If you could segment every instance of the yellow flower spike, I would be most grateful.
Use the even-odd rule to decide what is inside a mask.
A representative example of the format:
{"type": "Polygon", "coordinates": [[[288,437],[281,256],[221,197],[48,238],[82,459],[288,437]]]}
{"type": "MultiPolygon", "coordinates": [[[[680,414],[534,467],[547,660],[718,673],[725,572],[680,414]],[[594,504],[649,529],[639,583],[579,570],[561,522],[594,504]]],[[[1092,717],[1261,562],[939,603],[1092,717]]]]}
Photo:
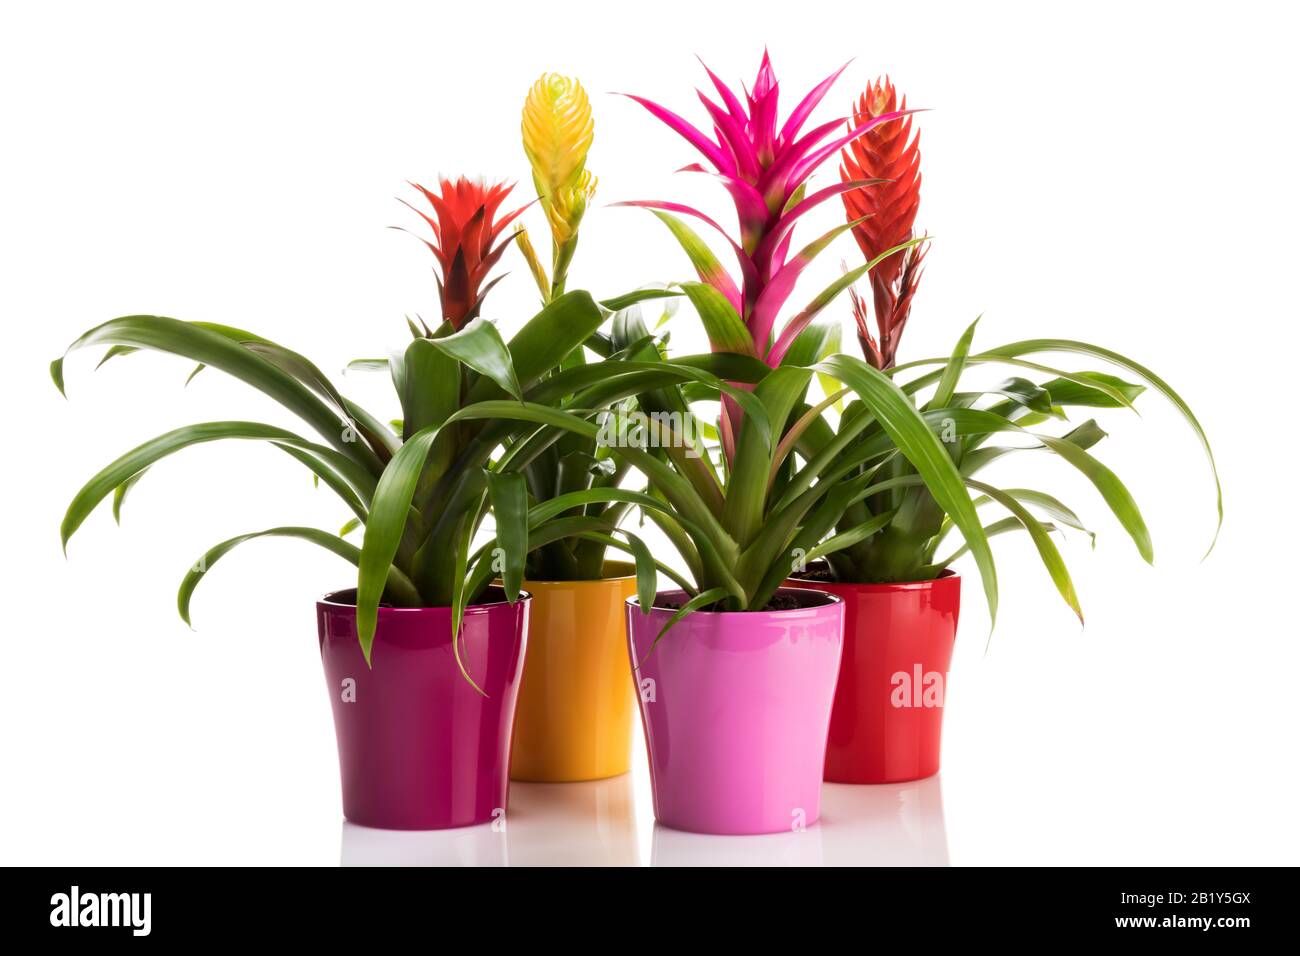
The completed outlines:
{"type": "Polygon", "coordinates": [[[573,238],[597,185],[597,178],[584,168],[574,185],[560,188],[551,194],[549,203],[544,200],[545,209],[551,225],[553,236],[557,245],[562,245],[573,238]]]}
{"type": "Polygon", "coordinates": [[[586,92],[577,80],[551,73],[539,78],[529,92],[524,105],[522,121],[523,145],[532,167],[537,190],[544,201],[563,190],[577,185],[582,175],[586,158],[594,137],[594,126],[590,104],[586,92]]]}
{"type": "Polygon", "coordinates": [[[589,98],[578,80],[551,73],[540,77],[530,90],[524,105],[521,128],[524,148],[532,168],[535,186],[550,225],[554,241],[551,298],[563,292],[569,264],[575,251],[578,227],[596,187],[596,178],[585,169],[586,158],[594,137],[594,126],[589,98]]]}

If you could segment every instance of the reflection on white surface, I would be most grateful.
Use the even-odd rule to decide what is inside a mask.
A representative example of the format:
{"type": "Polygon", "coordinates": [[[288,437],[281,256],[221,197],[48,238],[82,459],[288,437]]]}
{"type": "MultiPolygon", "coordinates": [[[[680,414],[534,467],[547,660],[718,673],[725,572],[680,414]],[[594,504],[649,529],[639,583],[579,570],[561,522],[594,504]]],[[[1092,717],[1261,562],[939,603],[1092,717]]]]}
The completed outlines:
{"type": "Polygon", "coordinates": [[[404,831],[377,829],[360,826],[345,821],[342,828],[341,865],[349,867],[384,866],[507,866],[507,832],[496,828],[490,823],[477,826],[427,831],[404,831]]]}
{"type": "Polygon", "coordinates": [[[949,866],[949,859],[940,774],[922,780],[896,784],[871,785],[823,784],[821,817],[818,827],[823,847],[824,863],[830,866],[949,866]]]}
{"type": "Polygon", "coordinates": [[[773,866],[819,866],[823,864],[823,850],[819,823],[802,831],[748,836],[729,836],[701,834],[677,830],[655,823],[651,866],[658,867],[744,866],[758,867],[773,866]]]}
{"type": "Polygon", "coordinates": [[[919,781],[881,785],[823,784],[821,819],[806,831],[756,836],[716,836],[682,832],[655,823],[651,865],[655,866],[948,866],[949,860],[940,778],[936,776],[919,781]]]}
{"type": "MultiPolygon", "coordinates": [[[[341,861],[346,866],[640,866],[631,775],[627,774],[605,780],[570,784],[513,783],[505,827],[490,825],[435,831],[388,831],[343,823],[341,861]]],[[[948,866],[949,861],[940,776],[924,780],[884,785],[823,784],[821,820],[804,831],[753,836],[725,836],[689,833],[654,823],[651,866],[948,866]]]]}
{"type": "Polygon", "coordinates": [[[507,821],[510,866],[639,866],[640,860],[633,810],[633,791],[631,774],[624,774],[603,780],[577,783],[512,783],[507,821]]]}
{"type": "Polygon", "coordinates": [[[368,828],[345,822],[342,829],[341,864],[345,866],[636,866],[640,863],[634,820],[631,777],[626,774],[604,780],[569,784],[511,783],[509,808],[504,823],[431,831],[397,831],[368,828]]]}

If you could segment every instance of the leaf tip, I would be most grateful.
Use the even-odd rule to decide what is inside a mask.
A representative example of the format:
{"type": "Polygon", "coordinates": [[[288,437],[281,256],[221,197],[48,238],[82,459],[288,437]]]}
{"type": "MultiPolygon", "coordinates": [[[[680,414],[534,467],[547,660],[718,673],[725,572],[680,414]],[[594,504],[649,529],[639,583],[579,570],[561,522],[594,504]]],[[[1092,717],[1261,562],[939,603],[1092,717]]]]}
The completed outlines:
{"type": "Polygon", "coordinates": [[[66,399],[67,398],[63,374],[63,358],[51,361],[49,369],[51,377],[60,394],[66,399]]]}

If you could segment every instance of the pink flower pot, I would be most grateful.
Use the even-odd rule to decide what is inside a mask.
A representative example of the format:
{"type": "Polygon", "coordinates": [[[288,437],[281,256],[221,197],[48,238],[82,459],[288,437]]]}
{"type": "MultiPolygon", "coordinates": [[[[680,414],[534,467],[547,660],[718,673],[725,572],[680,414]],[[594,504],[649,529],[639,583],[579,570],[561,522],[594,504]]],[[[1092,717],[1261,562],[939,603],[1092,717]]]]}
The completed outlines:
{"type": "MultiPolygon", "coordinates": [[[[629,649],[638,684],[641,711],[649,755],[656,818],[667,827],[715,835],[773,833],[800,829],[818,820],[826,739],[842,644],[843,606],[839,598],[818,592],[783,590],[801,603],[796,609],[758,612],[695,612],[676,624],[646,658],[655,638],[674,612],[657,606],[643,615],[635,597],[627,602],[629,649]]],[[[662,592],[655,604],[680,604],[683,593],[662,592]]]]}
{"type": "Polygon", "coordinates": [[[485,823],[505,815],[511,738],[530,598],[524,594],[516,604],[506,603],[500,589],[492,588],[483,603],[466,609],[460,650],[466,669],[488,696],[479,695],[458,670],[452,651],[450,608],[381,608],[370,668],[366,665],[356,634],[355,589],[328,594],[317,603],[320,649],[336,725],[344,815],[351,822],[370,827],[404,830],[440,829],[485,823]]]}

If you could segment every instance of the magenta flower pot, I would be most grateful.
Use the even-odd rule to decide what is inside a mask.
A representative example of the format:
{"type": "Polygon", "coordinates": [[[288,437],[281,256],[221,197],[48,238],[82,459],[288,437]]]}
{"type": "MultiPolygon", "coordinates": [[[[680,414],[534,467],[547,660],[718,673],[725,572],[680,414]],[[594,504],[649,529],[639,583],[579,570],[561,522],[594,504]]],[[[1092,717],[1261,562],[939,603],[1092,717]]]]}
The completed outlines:
{"type": "MultiPolygon", "coordinates": [[[[643,615],[635,597],[627,602],[629,649],[637,681],[651,773],[655,814],[660,823],[676,829],[713,834],[759,834],[802,829],[818,820],[827,735],[842,646],[843,605],[839,598],[822,592],[782,589],[800,603],[795,609],[757,612],[695,612],[676,624],[646,658],[654,639],[674,612],[670,607],[657,607],[643,615]]],[[[655,604],[678,604],[684,597],[681,591],[661,593],[655,604]]]]}
{"type": "Polygon", "coordinates": [[[511,737],[530,600],[525,594],[512,606],[498,588],[491,588],[484,603],[466,608],[461,648],[462,661],[487,696],[479,695],[458,670],[451,642],[450,608],[381,608],[370,668],[366,664],[356,635],[355,589],[330,593],[317,603],[320,649],[336,726],[344,816],[351,822],[370,827],[403,830],[441,829],[485,823],[502,817],[506,811],[511,737]]]}

